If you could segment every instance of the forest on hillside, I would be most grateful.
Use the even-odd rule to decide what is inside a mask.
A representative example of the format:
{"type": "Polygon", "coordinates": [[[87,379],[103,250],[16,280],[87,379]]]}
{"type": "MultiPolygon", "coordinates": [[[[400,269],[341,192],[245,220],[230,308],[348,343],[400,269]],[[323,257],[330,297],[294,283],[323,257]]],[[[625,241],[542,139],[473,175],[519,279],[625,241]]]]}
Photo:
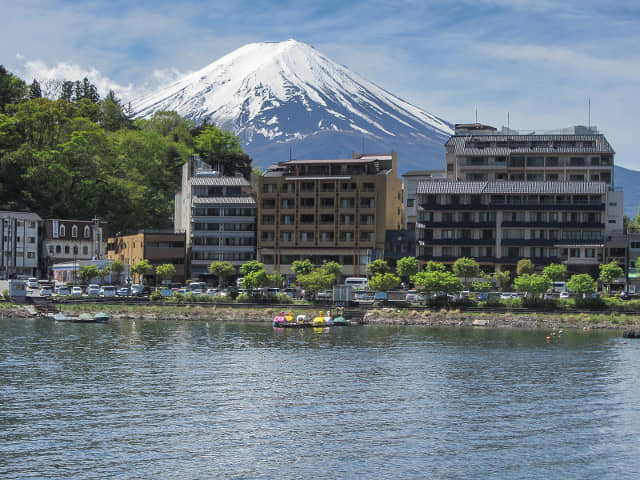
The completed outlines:
{"type": "Polygon", "coordinates": [[[111,90],[103,99],[90,80],[59,82],[44,95],[37,79],[30,84],[13,75],[0,64],[0,210],[28,211],[36,213],[43,218],[90,219],[96,216],[108,222],[111,232],[131,233],[141,229],[172,228],[174,195],[180,188],[181,167],[190,155],[196,154],[213,165],[220,165],[225,175],[241,174],[248,180],[251,174],[251,158],[242,150],[238,138],[230,133],[208,124],[196,125],[173,112],[158,112],[149,120],[132,118],[129,107],[121,102],[111,90]]]}

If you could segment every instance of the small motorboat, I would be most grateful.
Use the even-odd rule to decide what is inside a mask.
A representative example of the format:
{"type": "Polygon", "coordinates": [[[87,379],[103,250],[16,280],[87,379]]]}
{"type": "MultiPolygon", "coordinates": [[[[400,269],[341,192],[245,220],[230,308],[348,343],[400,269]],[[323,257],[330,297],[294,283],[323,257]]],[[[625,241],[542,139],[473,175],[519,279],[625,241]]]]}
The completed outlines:
{"type": "Polygon", "coordinates": [[[57,312],[52,318],[57,322],[85,323],[106,323],[109,319],[109,315],[103,312],[101,312],[95,315],[92,315],[88,313],[83,313],[79,315],[74,315],[68,314],[61,312],[57,312]]]}
{"type": "Polygon", "coordinates": [[[110,317],[107,313],[103,312],[99,312],[93,316],[93,320],[98,323],[106,323],[108,322],[110,317]]]}
{"type": "Polygon", "coordinates": [[[344,318],[343,313],[343,309],[339,308],[337,312],[337,316],[333,319],[333,325],[336,326],[347,326],[352,325],[350,321],[344,318]]]}

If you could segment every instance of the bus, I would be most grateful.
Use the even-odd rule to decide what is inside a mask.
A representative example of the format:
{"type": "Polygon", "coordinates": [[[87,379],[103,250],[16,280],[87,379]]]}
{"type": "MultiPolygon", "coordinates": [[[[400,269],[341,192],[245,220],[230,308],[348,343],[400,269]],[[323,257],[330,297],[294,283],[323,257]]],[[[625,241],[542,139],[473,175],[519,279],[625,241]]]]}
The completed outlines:
{"type": "Polygon", "coordinates": [[[364,277],[347,277],[345,280],[344,284],[350,286],[355,290],[363,290],[367,289],[368,283],[368,279],[364,277]]]}

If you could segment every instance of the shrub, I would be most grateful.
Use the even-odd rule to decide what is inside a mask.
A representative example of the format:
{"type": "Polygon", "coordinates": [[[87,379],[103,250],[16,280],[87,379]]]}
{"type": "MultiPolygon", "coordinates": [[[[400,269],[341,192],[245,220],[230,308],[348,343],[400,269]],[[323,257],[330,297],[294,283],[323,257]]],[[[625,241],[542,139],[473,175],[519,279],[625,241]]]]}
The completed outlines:
{"type": "Polygon", "coordinates": [[[293,304],[294,302],[293,298],[286,294],[282,293],[279,293],[275,295],[274,299],[274,303],[281,304],[293,304]]]}
{"type": "Polygon", "coordinates": [[[238,303],[249,303],[252,301],[251,300],[250,296],[246,293],[243,293],[238,295],[235,301],[238,303]]]}
{"type": "Polygon", "coordinates": [[[157,301],[162,299],[162,297],[160,291],[161,290],[155,290],[149,297],[151,301],[157,301]]]}
{"type": "Polygon", "coordinates": [[[2,291],[2,296],[5,301],[9,301],[10,300],[9,291],[6,289],[2,291]]]}

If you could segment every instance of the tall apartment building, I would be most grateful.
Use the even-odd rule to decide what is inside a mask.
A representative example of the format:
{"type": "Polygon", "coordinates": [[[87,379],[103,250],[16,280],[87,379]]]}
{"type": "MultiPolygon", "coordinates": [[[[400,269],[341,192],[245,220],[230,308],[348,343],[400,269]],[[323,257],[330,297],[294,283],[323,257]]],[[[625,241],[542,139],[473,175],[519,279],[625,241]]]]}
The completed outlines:
{"type": "Polygon", "coordinates": [[[381,155],[354,154],[352,159],[312,160],[291,160],[271,166],[259,180],[260,202],[258,212],[258,260],[265,264],[266,271],[292,275],[291,265],[294,261],[308,259],[317,266],[334,260],[343,266],[343,273],[348,276],[366,274],[366,265],[375,258],[384,258],[385,230],[400,230],[402,218],[402,184],[397,175],[397,153],[381,155]]]}
{"type": "Polygon", "coordinates": [[[256,243],[256,203],[250,183],[245,178],[237,176],[231,177],[223,176],[197,157],[193,157],[183,166],[181,191],[176,194],[174,228],[175,232],[185,232],[188,262],[187,275],[195,279],[208,275],[208,266],[214,261],[227,261],[238,267],[250,260],[255,259],[256,243]]]}
{"type": "Polygon", "coordinates": [[[411,170],[402,175],[403,180],[404,228],[409,231],[415,231],[418,218],[418,211],[416,203],[417,189],[419,183],[425,181],[445,181],[449,180],[446,175],[446,170],[411,170]]]}
{"type": "Polygon", "coordinates": [[[623,234],[623,193],[613,190],[613,150],[603,135],[591,128],[575,127],[554,133],[519,135],[511,131],[498,132],[495,128],[479,124],[457,125],[455,133],[446,143],[446,174],[449,182],[422,181],[417,187],[418,220],[417,227],[418,255],[423,261],[434,260],[451,263],[461,256],[471,257],[488,266],[513,269],[520,258],[528,258],[540,266],[555,262],[565,263],[571,272],[597,273],[597,265],[610,259],[617,250],[606,244],[623,234]]]}
{"type": "Polygon", "coordinates": [[[39,276],[38,250],[39,246],[39,227],[42,220],[37,214],[25,212],[0,211],[0,277],[9,278],[18,275],[39,276]]]}

